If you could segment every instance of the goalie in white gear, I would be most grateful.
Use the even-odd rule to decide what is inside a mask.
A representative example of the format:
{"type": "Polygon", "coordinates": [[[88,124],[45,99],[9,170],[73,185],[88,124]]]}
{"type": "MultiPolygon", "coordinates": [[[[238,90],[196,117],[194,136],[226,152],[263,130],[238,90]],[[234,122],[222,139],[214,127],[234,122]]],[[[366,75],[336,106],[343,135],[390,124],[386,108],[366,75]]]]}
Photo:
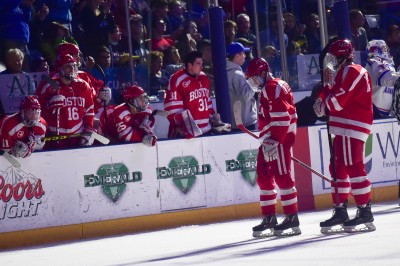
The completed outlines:
{"type": "Polygon", "coordinates": [[[20,112],[12,115],[6,116],[0,121],[0,137],[1,141],[0,145],[0,149],[7,151],[15,157],[27,158],[33,151],[42,149],[44,145],[44,141],[42,141],[46,133],[47,128],[47,124],[41,116],[41,106],[36,96],[25,96],[20,103],[20,112]]]}
{"type": "Polygon", "coordinates": [[[368,57],[367,62],[365,67],[370,74],[373,88],[373,98],[374,118],[382,118],[390,116],[392,106],[395,82],[399,77],[398,71],[396,72],[394,63],[389,51],[389,49],[384,40],[373,40],[368,42],[367,49],[368,57]]]}

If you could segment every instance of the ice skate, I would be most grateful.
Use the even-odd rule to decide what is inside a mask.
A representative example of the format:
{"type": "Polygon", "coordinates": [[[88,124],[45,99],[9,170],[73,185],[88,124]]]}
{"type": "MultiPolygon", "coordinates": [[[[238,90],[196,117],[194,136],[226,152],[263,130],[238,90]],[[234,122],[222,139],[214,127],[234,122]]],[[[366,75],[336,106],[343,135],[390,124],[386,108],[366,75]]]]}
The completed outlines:
{"type": "Polygon", "coordinates": [[[344,231],[343,224],[344,222],[349,221],[349,217],[347,211],[347,199],[343,204],[342,206],[335,206],[333,212],[333,216],[327,220],[320,222],[321,232],[321,233],[325,234],[329,234],[333,233],[342,232],[344,231]]]}
{"type": "Polygon", "coordinates": [[[279,224],[278,225],[274,227],[274,236],[290,236],[297,235],[301,234],[301,231],[299,227],[299,221],[298,216],[297,214],[293,214],[291,215],[286,215],[285,219],[279,224]]]}
{"type": "Polygon", "coordinates": [[[254,227],[253,228],[253,237],[261,238],[266,237],[273,236],[274,234],[274,228],[277,224],[277,222],[276,215],[267,215],[269,216],[263,218],[260,224],[254,227]]]}
{"type": "Polygon", "coordinates": [[[354,218],[343,223],[344,230],[347,232],[351,233],[362,232],[375,231],[376,229],[375,225],[373,224],[374,218],[371,211],[371,201],[370,201],[364,206],[357,206],[358,209],[355,218],[354,218]]]}

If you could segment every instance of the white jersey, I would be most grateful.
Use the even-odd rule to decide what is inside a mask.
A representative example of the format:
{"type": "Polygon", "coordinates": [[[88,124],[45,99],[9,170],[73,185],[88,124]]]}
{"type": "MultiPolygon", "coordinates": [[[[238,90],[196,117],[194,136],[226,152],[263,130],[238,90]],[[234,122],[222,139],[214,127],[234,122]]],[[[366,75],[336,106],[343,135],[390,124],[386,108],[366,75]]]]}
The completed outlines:
{"type": "Polygon", "coordinates": [[[377,57],[372,57],[367,59],[367,63],[365,67],[370,74],[372,82],[373,90],[373,102],[374,106],[378,109],[381,114],[385,116],[389,116],[391,109],[393,100],[394,84],[398,77],[399,77],[395,69],[394,65],[393,60],[389,59],[384,59],[377,57]]]}

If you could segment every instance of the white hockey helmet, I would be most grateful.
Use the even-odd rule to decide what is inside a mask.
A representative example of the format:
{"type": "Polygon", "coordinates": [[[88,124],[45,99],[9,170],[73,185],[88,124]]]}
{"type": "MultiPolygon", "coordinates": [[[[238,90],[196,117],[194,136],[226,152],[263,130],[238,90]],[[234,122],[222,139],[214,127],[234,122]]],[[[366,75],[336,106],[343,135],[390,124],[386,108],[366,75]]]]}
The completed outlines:
{"type": "Polygon", "coordinates": [[[369,57],[378,57],[384,59],[389,59],[391,58],[389,50],[389,48],[384,40],[372,40],[368,42],[367,47],[367,52],[369,57]]]}

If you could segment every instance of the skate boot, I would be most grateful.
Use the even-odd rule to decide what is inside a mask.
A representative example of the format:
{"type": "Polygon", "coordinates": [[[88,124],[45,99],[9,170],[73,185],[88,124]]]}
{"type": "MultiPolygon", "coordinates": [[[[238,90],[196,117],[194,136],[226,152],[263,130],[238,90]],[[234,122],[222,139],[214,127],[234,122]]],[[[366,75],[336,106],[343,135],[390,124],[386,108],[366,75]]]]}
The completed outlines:
{"type": "Polygon", "coordinates": [[[299,222],[298,215],[296,214],[292,214],[290,215],[286,215],[284,220],[281,223],[274,227],[274,235],[277,236],[290,236],[297,235],[301,234],[301,231],[299,227],[299,222]]]}
{"type": "Polygon", "coordinates": [[[344,231],[343,227],[343,223],[349,220],[349,217],[347,211],[347,201],[348,203],[347,199],[343,204],[342,206],[335,206],[333,212],[333,216],[327,220],[322,222],[320,222],[321,232],[321,233],[328,234],[333,233],[340,232],[344,231]]]}
{"type": "Polygon", "coordinates": [[[263,218],[260,224],[254,227],[253,228],[253,237],[264,237],[273,236],[273,230],[277,223],[276,215],[274,213],[273,215],[269,215],[263,218]]]}
{"type": "Polygon", "coordinates": [[[374,218],[371,211],[371,201],[370,201],[365,205],[357,206],[358,209],[355,218],[354,218],[343,223],[344,230],[347,232],[358,232],[373,231],[377,230],[373,223],[374,219],[374,218]]]}

